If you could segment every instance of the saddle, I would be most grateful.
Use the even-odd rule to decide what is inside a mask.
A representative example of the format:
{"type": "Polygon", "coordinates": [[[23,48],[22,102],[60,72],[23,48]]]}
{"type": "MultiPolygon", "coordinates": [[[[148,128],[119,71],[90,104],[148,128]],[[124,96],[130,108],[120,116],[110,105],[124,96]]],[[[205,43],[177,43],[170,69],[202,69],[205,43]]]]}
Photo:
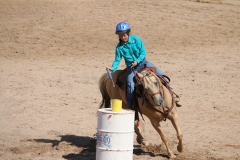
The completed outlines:
{"type": "Polygon", "coordinates": [[[126,82],[127,68],[126,68],[121,72],[120,73],[117,78],[116,83],[120,89],[121,88],[123,90],[124,90],[126,86],[126,82]]]}
{"type": "MultiPolygon", "coordinates": [[[[119,89],[120,87],[123,91],[126,86],[126,82],[127,68],[125,68],[118,76],[116,82],[116,83],[119,87],[119,89]]],[[[145,70],[150,70],[154,73],[156,73],[156,68],[152,67],[146,67],[146,65],[143,66],[145,67],[138,72],[140,73],[145,70]]]]}
{"type": "MultiPolygon", "coordinates": [[[[170,80],[170,78],[168,76],[164,75],[157,75],[161,81],[164,86],[168,89],[174,98],[175,102],[177,107],[182,107],[180,106],[182,105],[178,104],[179,100],[179,97],[173,90],[170,86],[169,84],[170,80]]],[[[127,68],[125,68],[118,76],[116,81],[116,85],[117,84],[120,89],[121,87],[121,89],[126,91],[127,86],[126,84],[127,68]]],[[[134,110],[136,110],[138,108],[138,104],[136,103],[138,103],[136,97],[138,96],[136,92],[136,89],[134,89],[133,101],[132,108],[134,110]]],[[[146,67],[146,65],[144,65],[144,69],[143,67],[139,72],[140,73],[145,70],[150,70],[154,73],[156,74],[156,68],[152,67],[146,67]]],[[[126,96],[128,95],[126,94],[125,94],[126,96]]],[[[126,98],[127,100],[127,97],[126,98]]]]}

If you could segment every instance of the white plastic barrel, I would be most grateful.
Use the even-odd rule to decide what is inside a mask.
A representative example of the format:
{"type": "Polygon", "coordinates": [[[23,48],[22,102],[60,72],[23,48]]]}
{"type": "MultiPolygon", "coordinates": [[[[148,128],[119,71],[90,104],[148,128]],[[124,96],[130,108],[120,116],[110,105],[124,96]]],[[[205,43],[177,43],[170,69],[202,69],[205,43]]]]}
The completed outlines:
{"type": "Polygon", "coordinates": [[[105,108],[103,109],[99,109],[98,112],[97,133],[96,154],[96,160],[132,160],[133,158],[133,150],[134,130],[134,115],[135,117],[134,111],[130,110],[127,110],[123,109],[122,112],[112,112],[112,108],[105,108]]]}

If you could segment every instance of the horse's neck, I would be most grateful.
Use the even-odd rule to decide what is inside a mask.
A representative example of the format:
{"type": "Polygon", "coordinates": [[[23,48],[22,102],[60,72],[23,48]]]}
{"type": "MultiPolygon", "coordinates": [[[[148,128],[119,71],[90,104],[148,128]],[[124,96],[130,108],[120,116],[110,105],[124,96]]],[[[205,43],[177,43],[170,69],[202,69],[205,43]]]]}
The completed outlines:
{"type": "Polygon", "coordinates": [[[164,85],[162,86],[163,94],[162,92],[163,98],[165,102],[164,105],[165,103],[165,107],[168,106],[166,107],[171,107],[172,105],[172,94],[171,94],[169,89],[165,86],[164,85]]]}

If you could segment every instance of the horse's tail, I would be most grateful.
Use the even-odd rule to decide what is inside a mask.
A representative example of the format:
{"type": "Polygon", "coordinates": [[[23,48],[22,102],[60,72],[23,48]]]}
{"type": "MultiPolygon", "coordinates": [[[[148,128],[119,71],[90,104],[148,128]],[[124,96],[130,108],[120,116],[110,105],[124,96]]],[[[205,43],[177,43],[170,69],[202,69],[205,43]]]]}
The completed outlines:
{"type": "Polygon", "coordinates": [[[106,108],[110,108],[110,101],[111,99],[108,93],[107,92],[107,88],[106,90],[107,85],[106,85],[108,78],[108,77],[107,73],[106,73],[102,75],[99,81],[99,88],[102,96],[102,100],[100,104],[99,108],[104,108],[102,107],[106,108]]]}

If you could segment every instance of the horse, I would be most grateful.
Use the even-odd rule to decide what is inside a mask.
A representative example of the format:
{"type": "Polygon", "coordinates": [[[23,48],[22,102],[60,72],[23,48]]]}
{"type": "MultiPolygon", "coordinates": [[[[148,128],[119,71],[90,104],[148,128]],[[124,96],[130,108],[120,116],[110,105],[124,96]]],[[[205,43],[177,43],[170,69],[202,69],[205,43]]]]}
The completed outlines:
{"type": "MultiPolygon", "coordinates": [[[[176,156],[170,148],[168,142],[168,140],[159,123],[164,120],[169,119],[176,131],[177,135],[178,142],[177,149],[181,153],[183,149],[183,141],[182,143],[183,135],[179,125],[179,121],[176,108],[177,106],[174,100],[173,92],[169,88],[164,85],[164,82],[166,82],[163,77],[157,75],[150,69],[146,69],[142,71],[135,74],[135,78],[137,79],[136,85],[136,89],[138,93],[136,99],[138,106],[138,112],[148,117],[152,125],[157,132],[160,136],[166,147],[169,158],[176,158],[176,156]]],[[[99,88],[102,96],[102,100],[100,104],[99,108],[110,108],[111,99],[122,99],[122,106],[124,109],[128,109],[127,104],[126,94],[126,90],[123,90],[117,85],[112,84],[116,83],[118,75],[124,71],[118,70],[112,74],[112,80],[108,77],[107,73],[102,75],[99,80],[99,88]]],[[[144,145],[148,145],[148,142],[144,138],[141,133],[140,129],[138,127],[135,122],[135,132],[137,136],[137,143],[144,145]]]]}

